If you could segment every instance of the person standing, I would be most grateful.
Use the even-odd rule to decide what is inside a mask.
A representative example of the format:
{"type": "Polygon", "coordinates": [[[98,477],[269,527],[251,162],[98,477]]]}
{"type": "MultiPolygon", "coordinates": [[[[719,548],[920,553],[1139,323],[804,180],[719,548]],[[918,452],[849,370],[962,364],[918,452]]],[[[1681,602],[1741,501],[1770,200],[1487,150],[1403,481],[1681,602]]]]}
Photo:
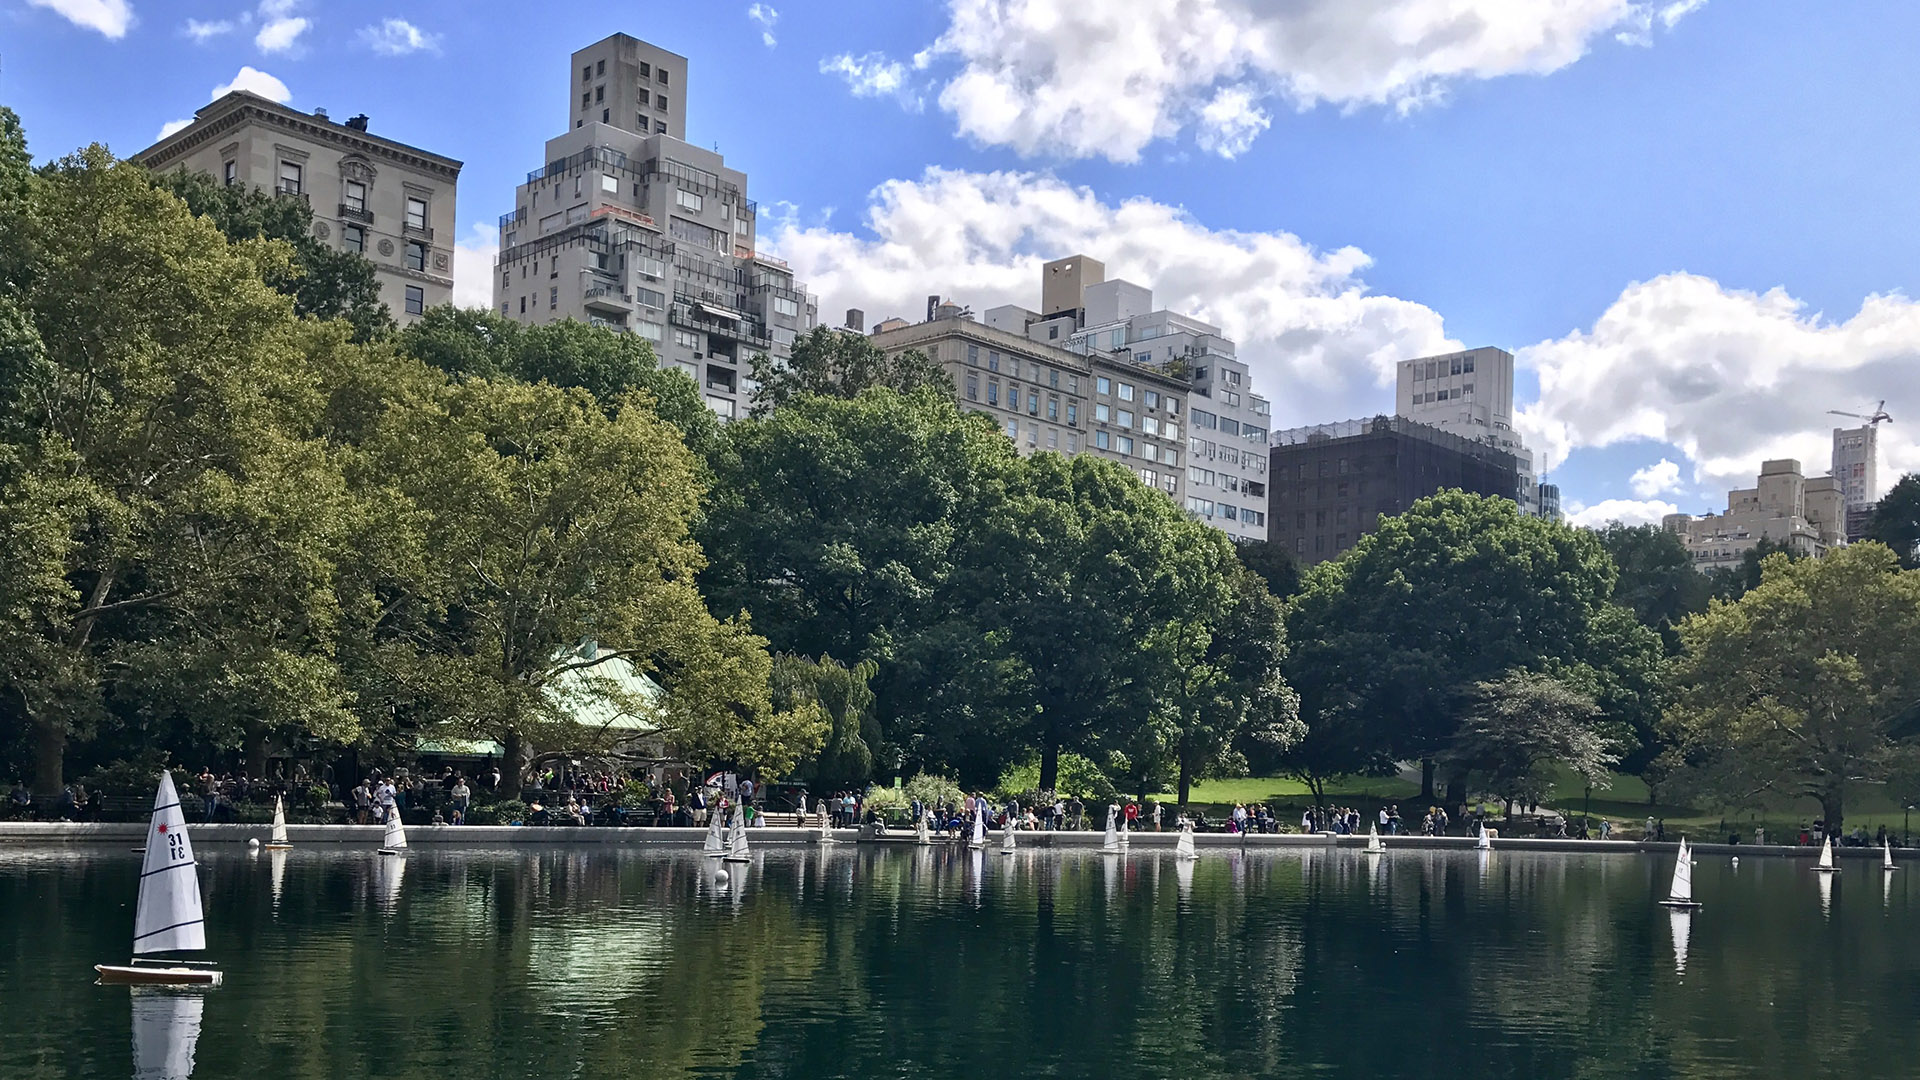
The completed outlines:
{"type": "Polygon", "coordinates": [[[362,825],[368,824],[368,818],[372,802],[372,795],[366,779],[362,779],[352,790],[350,797],[354,810],[355,823],[362,825]]]}
{"type": "Polygon", "coordinates": [[[466,815],[470,804],[471,792],[463,776],[455,775],[450,792],[450,803],[453,813],[452,824],[457,825],[465,824],[466,815]]]}

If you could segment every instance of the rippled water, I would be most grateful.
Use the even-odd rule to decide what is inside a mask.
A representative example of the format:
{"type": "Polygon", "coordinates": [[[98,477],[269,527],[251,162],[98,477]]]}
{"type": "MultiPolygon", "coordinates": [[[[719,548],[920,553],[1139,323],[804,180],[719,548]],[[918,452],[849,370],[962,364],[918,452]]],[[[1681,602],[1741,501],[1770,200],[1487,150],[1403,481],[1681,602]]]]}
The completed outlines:
{"type": "Polygon", "coordinates": [[[1399,851],[1371,861],[1355,851],[1209,852],[1185,869],[1164,853],[1022,852],[1014,856],[905,848],[763,849],[723,887],[696,851],[577,850],[416,851],[404,860],[320,847],[273,855],[202,846],[211,956],[226,970],[226,984],[185,1007],[94,984],[91,964],[125,960],[140,856],[117,848],[0,848],[0,1078],[132,1076],[134,1011],[175,1044],[198,1013],[194,1076],[298,1078],[751,1077],[1583,1077],[1909,1077],[1920,1073],[1920,884],[1851,861],[1826,894],[1805,860],[1700,858],[1695,884],[1705,909],[1676,921],[1657,905],[1672,864],[1660,857],[1399,851]]]}

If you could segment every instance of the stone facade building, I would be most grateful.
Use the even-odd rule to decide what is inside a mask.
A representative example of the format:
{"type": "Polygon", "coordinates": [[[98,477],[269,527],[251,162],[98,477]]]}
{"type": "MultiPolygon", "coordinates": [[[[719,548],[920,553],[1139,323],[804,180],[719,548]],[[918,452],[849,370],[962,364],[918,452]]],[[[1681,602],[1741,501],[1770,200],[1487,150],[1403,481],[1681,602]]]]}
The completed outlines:
{"type": "Polygon", "coordinates": [[[456,190],[462,162],[372,133],[366,115],[335,123],[323,110],[304,113],[246,91],[235,90],[197,111],[191,124],[135,155],[134,160],[159,173],[182,167],[211,175],[228,185],[243,185],[303,199],[312,207],[314,237],[337,248],[358,252],[374,264],[383,302],[403,326],[430,307],[452,302],[456,224],[456,190]]]}
{"type": "Polygon", "coordinates": [[[1797,460],[1781,459],[1764,462],[1755,488],[1730,490],[1725,513],[1703,515],[1671,514],[1662,518],[1663,529],[1679,536],[1700,572],[1739,565],[1747,551],[1766,539],[1805,556],[1818,557],[1846,542],[1846,514],[1843,484],[1835,477],[1804,478],[1797,460]]]}

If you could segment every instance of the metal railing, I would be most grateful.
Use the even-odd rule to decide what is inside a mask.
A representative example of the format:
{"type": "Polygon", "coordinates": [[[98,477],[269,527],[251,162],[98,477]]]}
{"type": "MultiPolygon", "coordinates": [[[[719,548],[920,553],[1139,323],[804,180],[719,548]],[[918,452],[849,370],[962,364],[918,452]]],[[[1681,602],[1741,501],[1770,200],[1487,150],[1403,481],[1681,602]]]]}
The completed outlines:
{"type": "Polygon", "coordinates": [[[374,223],[374,215],[363,207],[357,208],[343,202],[339,207],[338,212],[340,217],[369,224],[374,223]]]}
{"type": "Polygon", "coordinates": [[[434,235],[434,231],[431,227],[409,223],[405,224],[403,230],[405,235],[417,237],[431,241],[434,235]]]}

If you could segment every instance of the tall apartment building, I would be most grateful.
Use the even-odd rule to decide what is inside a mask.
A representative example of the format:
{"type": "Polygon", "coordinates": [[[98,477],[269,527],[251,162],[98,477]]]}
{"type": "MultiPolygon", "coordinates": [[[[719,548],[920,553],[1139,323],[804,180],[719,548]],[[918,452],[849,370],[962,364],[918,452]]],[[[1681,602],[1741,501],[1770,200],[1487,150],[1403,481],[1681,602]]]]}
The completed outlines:
{"type": "Polygon", "coordinates": [[[1877,425],[1870,423],[1856,428],[1834,430],[1830,474],[1841,483],[1847,522],[1846,535],[1851,540],[1864,538],[1877,497],[1877,425]]]}
{"type": "Polygon", "coordinates": [[[324,110],[302,112],[238,89],[198,110],[192,123],[132,157],[156,173],[182,167],[212,175],[228,185],[241,185],[300,198],[313,208],[313,237],[337,248],[358,252],[374,264],[383,302],[403,326],[431,307],[452,302],[457,189],[462,162],[371,133],[365,114],[335,123],[324,110]]]}
{"type": "Polygon", "coordinates": [[[1673,514],[1664,516],[1661,527],[1681,538],[1699,571],[1739,565],[1747,551],[1764,539],[1814,558],[1846,542],[1843,485],[1836,477],[1803,478],[1798,460],[1780,459],[1764,462],[1755,488],[1729,491],[1726,513],[1701,515],[1673,514]]]}
{"type": "Polygon", "coordinates": [[[1549,521],[1558,522],[1563,519],[1560,490],[1556,484],[1542,482],[1537,485],[1537,494],[1536,513],[1538,517],[1549,521]]]}
{"type": "Polygon", "coordinates": [[[1397,369],[1396,414],[1471,441],[1488,444],[1513,455],[1517,463],[1516,486],[1511,496],[1527,514],[1539,514],[1539,493],[1531,455],[1513,425],[1514,355],[1490,346],[1460,352],[1401,361],[1397,369]]]}
{"type": "Polygon", "coordinates": [[[1376,529],[1380,518],[1399,514],[1419,499],[1449,488],[1511,499],[1520,465],[1513,454],[1487,442],[1471,440],[1401,417],[1379,417],[1288,429],[1273,434],[1271,452],[1272,495],[1268,539],[1292,551],[1298,561],[1308,566],[1337,556],[1376,529]]]}
{"type": "Polygon", "coordinates": [[[744,413],[752,389],[748,365],[756,353],[785,358],[795,337],[816,325],[817,304],[784,263],[756,252],[757,203],[747,197],[747,175],[726,166],[722,156],[684,141],[685,100],[689,82],[686,58],[618,33],[573,54],[568,69],[570,130],[546,143],[545,164],[516,189],[515,211],[500,217],[500,253],[495,263],[494,302],[500,314],[531,325],[573,319],[637,334],[651,341],[662,365],[687,371],[704,390],[708,405],[725,420],[744,413]]]}

